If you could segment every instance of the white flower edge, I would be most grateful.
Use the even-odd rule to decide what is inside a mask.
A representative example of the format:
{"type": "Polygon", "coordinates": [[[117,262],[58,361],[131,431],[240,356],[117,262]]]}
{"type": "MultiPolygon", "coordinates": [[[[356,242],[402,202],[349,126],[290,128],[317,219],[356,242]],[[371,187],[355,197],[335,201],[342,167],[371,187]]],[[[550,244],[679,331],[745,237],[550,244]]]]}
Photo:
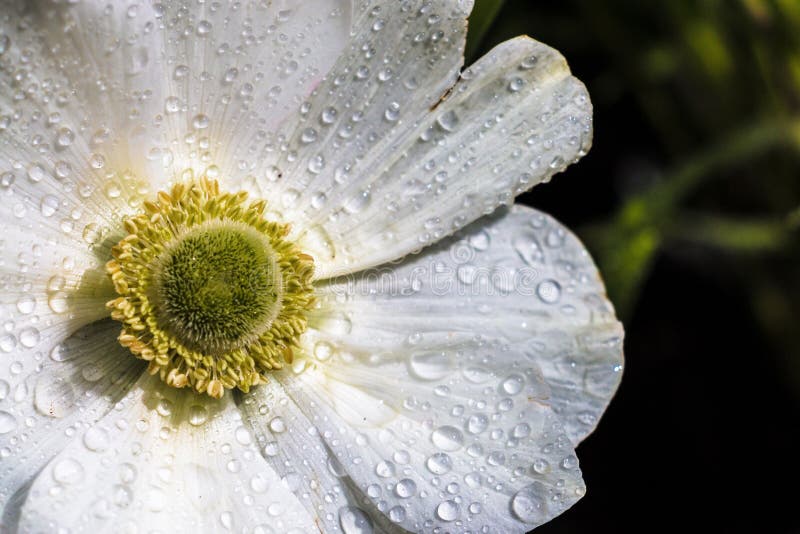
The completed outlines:
{"type": "MultiPolygon", "coordinates": [[[[555,219],[532,208],[517,205],[480,220],[417,256],[410,256],[399,263],[332,280],[317,286],[321,301],[311,318],[309,331],[302,337],[309,360],[344,377],[352,366],[373,360],[387,366],[384,376],[414,384],[425,383],[425,371],[443,375],[459,364],[451,357],[443,359],[437,355],[449,345],[480,340],[502,340],[526,355],[527,360],[547,381],[551,391],[549,399],[576,445],[593,430],[620,382],[623,365],[623,329],[616,317],[595,264],[579,239],[555,219]]],[[[402,398],[391,399],[381,380],[372,385],[362,383],[392,406],[398,406],[402,398]]],[[[491,371],[503,373],[499,365],[491,371]]]]}
{"type": "Polygon", "coordinates": [[[228,529],[236,531],[304,533],[316,530],[315,522],[293,496],[287,498],[287,489],[279,477],[258,452],[230,395],[219,401],[191,395],[166,385],[156,377],[143,375],[135,386],[103,419],[71,441],[36,477],[22,510],[18,528],[20,532],[67,529],[71,532],[210,532],[228,529]]]}

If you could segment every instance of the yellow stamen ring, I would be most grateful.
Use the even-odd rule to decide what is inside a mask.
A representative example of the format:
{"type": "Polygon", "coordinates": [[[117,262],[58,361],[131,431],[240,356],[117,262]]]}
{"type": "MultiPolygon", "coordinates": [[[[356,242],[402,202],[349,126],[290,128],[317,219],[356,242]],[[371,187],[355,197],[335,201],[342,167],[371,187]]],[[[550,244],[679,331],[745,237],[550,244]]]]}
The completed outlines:
{"type": "Polygon", "coordinates": [[[221,397],[226,389],[238,388],[244,391],[267,380],[268,373],[290,362],[299,337],[307,327],[306,314],[313,304],[313,259],[285,240],[289,227],[263,218],[266,203],[262,201],[245,204],[247,193],[220,193],[217,182],[204,179],[193,185],[178,184],[168,192],[159,192],[156,202],[145,202],[145,212],[125,220],[124,227],[129,234],[112,248],[113,259],[105,265],[119,297],[107,303],[112,318],[124,324],[118,341],[138,358],[149,361],[148,371],[174,387],[188,387],[216,398],[221,397]]]}

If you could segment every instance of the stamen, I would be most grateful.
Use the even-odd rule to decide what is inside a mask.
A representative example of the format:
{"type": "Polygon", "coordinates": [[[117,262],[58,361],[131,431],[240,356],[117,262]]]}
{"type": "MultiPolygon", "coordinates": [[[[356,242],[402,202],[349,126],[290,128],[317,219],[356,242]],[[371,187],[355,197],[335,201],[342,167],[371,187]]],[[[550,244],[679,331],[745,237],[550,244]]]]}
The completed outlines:
{"type": "Polygon", "coordinates": [[[285,240],[289,227],[263,219],[266,202],[258,201],[245,205],[247,193],[220,193],[217,182],[204,179],[193,185],[178,184],[168,192],[159,192],[156,202],[144,202],[145,213],[126,219],[123,227],[130,233],[111,249],[113,257],[105,266],[119,296],[107,304],[111,317],[124,325],[118,341],[139,358],[149,362],[148,371],[175,388],[188,387],[216,398],[221,397],[226,389],[238,388],[244,391],[267,380],[269,371],[278,369],[291,360],[292,351],[307,325],[306,314],[313,304],[312,285],[313,259],[285,240]]]}

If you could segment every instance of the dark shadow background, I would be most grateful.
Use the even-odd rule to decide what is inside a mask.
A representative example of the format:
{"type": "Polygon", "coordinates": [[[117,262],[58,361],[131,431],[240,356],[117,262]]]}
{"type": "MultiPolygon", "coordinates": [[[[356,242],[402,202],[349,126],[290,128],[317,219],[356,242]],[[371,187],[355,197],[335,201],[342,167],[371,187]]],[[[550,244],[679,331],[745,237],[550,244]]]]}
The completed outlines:
{"type": "Polygon", "coordinates": [[[578,447],[588,495],[568,512],[535,532],[544,534],[602,532],[643,532],[799,533],[800,429],[800,140],[800,0],[652,0],[478,0],[470,26],[467,63],[508,38],[525,33],[560,50],[589,89],[595,108],[595,143],[589,155],[548,184],[539,187],[517,200],[552,214],[577,232],[596,258],[626,329],[626,370],[620,389],[595,433],[578,447]]]}

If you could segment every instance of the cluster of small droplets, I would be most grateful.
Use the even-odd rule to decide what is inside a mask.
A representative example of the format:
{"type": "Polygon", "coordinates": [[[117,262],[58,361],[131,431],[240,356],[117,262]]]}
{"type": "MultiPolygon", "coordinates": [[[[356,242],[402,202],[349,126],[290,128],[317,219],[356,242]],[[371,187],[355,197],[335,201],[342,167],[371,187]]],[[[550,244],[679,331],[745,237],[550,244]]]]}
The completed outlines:
{"type": "Polygon", "coordinates": [[[258,201],[245,205],[247,193],[220,193],[217,182],[205,178],[192,185],[177,184],[168,192],[159,192],[156,202],[144,202],[145,212],[123,221],[128,235],[112,248],[113,258],[106,267],[119,297],[107,303],[112,318],[124,324],[118,341],[137,357],[149,362],[148,371],[175,388],[188,387],[216,398],[221,397],[226,389],[238,388],[244,391],[267,380],[267,373],[292,361],[298,338],[307,328],[306,313],[313,303],[311,278],[314,270],[313,258],[301,252],[285,238],[290,227],[263,219],[266,202],[258,201]],[[242,227],[258,233],[273,256],[279,286],[275,288],[280,297],[273,302],[279,309],[269,315],[269,321],[260,323],[256,330],[241,338],[241,343],[212,343],[202,346],[179,329],[171,328],[175,322],[158,291],[164,258],[193,230],[210,223],[238,232],[242,227]]]}

